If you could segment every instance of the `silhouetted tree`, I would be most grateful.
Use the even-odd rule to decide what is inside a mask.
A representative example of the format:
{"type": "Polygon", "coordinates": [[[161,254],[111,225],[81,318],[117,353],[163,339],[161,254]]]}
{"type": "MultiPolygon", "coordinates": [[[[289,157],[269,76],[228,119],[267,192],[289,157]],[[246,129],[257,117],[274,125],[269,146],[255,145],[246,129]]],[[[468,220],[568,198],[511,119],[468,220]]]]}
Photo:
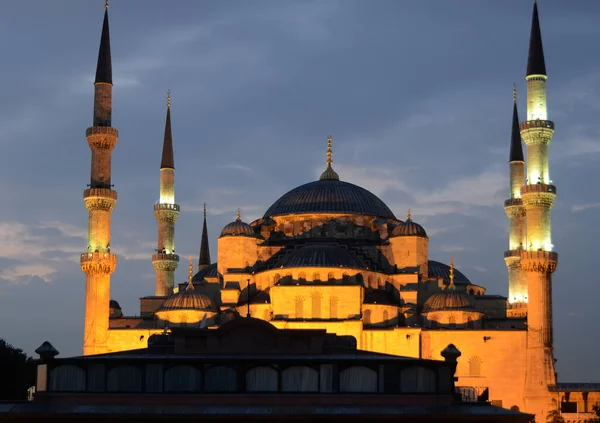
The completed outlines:
{"type": "Polygon", "coordinates": [[[600,423],[600,405],[598,404],[596,404],[592,406],[592,412],[593,412],[595,416],[593,418],[586,420],[586,423],[600,423]]]}
{"type": "Polygon", "coordinates": [[[559,410],[551,410],[547,415],[546,419],[547,423],[566,423],[565,420],[560,413],[559,410]]]}
{"type": "Polygon", "coordinates": [[[32,362],[32,359],[25,354],[22,349],[19,349],[9,344],[4,339],[0,339],[0,400],[27,400],[27,389],[35,384],[35,366],[32,362]]]}

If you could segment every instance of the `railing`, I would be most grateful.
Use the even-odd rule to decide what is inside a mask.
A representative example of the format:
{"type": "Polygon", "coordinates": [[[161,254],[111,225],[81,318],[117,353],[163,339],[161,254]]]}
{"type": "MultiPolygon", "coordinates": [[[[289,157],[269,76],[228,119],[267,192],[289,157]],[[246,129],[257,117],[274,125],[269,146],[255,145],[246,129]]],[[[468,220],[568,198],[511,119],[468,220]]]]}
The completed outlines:
{"type": "Polygon", "coordinates": [[[523,121],[520,125],[520,129],[523,130],[531,129],[536,128],[547,128],[553,130],[554,130],[554,122],[548,120],[544,120],[536,119],[538,120],[533,120],[523,121]]]}
{"type": "Polygon", "coordinates": [[[162,210],[170,210],[178,212],[180,211],[180,206],[177,204],[163,203],[159,203],[154,205],[154,209],[155,211],[162,210]]]}
{"type": "Polygon", "coordinates": [[[527,251],[523,250],[521,253],[521,259],[529,259],[538,260],[542,259],[552,261],[558,261],[558,255],[556,252],[546,251],[527,251]]]}
{"type": "Polygon", "coordinates": [[[530,193],[540,193],[542,192],[547,193],[551,193],[556,194],[556,188],[554,185],[538,183],[539,184],[535,184],[525,185],[521,188],[521,193],[522,195],[530,193]]]}
{"type": "Polygon", "coordinates": [[[518,198],[514,198],[516,199],[509,199],[504,201],[504,207],[517,206],[522,206],[523,204],[523,203],[522,199],[518,198]]]}
{"type": "Polygon", "coordinates": [[[104,260],[114,262],[116,263],[116,255],[111,253],[105,252],[89,252],[87,253],[82,253],[80,257],[80,262],[82,263],[94,261],[100,261],[104,260]]]}
{"type": "Polygon", "coordinates": [[[488,387],[457,386],[455,389],[457,394],[460,394],[462,402],[478,402],[480,397],[488,388],[488,387]]]}
{"type": "Polygon", "coordinates": [[[97,134],[109,134],[118,137],[118,130],[115,128],[108,126],[94,126],[86,129],[86,136],[97,134]]]}
{"type": "Polygon", "coordinates": [[[172,254],[158,253],[152,255],[152,261],[175,261],[179,262],[179,256],[176,254],[172,254]]]}
{"type": "Polygon", "coordinates": [[[85,190],[84,191],[84,198],[93,197],[97,197],[110,198],[116,200],[117,198],[117,192],[113,190],[106,188],[90,188],[85,190]]]}
{"type": "Polygon", "coordinates": [[[506,250],[504,253],[504,258],[513,257],[520,257],[523,250],[522,249],[519,249],[515,250],[506,250]]]}

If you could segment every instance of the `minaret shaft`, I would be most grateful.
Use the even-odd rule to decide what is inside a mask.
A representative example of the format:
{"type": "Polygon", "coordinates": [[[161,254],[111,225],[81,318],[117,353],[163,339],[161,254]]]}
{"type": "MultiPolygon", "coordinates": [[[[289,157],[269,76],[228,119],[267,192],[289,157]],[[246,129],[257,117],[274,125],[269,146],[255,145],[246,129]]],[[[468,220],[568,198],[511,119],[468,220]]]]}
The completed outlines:
{"type": "Polygon", "coordinates": [[[111,187],[111,155],[118,139],[118,131],[111,127],[112,93],[112,77],[108,28],[108,14],[106,10],[105,14],[97,66],[95,86],[93,126],[87,129],[86,135],[91,151],[91,175],[89,188],[84,191],[84,202],[88,212],[88,250],[80,256],[81,269],[86,275],[86,289],[83,350],[84,355],[103,353],[110,351],[107,344],[109,323],[110,277],[116,267],[116,256],[110,252],[111,214],[117,199],[117,193],[111,187]]]}

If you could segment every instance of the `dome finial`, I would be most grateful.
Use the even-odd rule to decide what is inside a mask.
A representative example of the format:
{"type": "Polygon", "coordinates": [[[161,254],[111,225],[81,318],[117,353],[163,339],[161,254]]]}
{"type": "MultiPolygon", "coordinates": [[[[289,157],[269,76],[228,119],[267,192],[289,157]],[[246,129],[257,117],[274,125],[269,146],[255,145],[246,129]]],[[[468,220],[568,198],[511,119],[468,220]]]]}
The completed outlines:
{"type": "Polygon", "coordinates": [[[455,289],[454,280],[454,261],[453,256],[450,257],[449,276],[450,282],[447,288],[447,289],[451,289],[453,290],[455,289]]]}
{"type": "Polygon", "coordinates": [[[203,203],[203,217],[206,218],[207,214],[207,210],[206,208],[207,204],[205,203],[203,203]]]}
{"type": "Polygon", "coordinates": [[[191,289],[192,290],[194,289],[192,281],[193,277],[193,257],[191,256],[188,257],[189,263],[188,283],[186,290],[187,289],[191,289]]]}
{"type": "Polygon", "coordinates": [[[411,217],[411,210],[412,209],[408,208],[407,218],[407,222],[408,220],[412,220],[411,217]]]}
{"type": "Polygon", "coordinates": [[[326,157],[327,157],[326,161],[327,167],[325,171],[321,175],[319,179],[322,180],[339,180],[339,175],[333,170],[332,165],[333,162],[332,157],[332,137],[328,135],[327,140],[327,150],[326,157]]]}
{"type": "Polygon", "coordinates": [[[105,9],[108,9],[109,5],[109,0],[105,0],[105,9]]]}
{"type": "Polygon", "coordinates": [[[241,221],[241,212],[240,208],[237,208],[236,213],[236,221],[241,221]]]}

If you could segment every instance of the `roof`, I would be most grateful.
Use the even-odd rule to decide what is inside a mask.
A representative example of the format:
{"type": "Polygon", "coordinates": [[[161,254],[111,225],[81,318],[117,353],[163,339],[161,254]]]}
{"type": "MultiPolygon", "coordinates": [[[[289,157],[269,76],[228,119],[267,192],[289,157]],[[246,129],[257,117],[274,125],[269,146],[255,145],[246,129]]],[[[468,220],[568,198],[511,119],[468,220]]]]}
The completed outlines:
{"type": "MultiPolygon", "coordinates": [[[[443,277],[444,281],[449,282],[450,278],[450,267],[443,263],[431,260],[428,260],[428,271],[429,277],[443,277]]],[[[454,283],[458,285],[459,284],[471,284],[470,280],[462,273],[455,268],[454,269],[454,283]]]]}
{"type": "Polygon", "coordinates": [[[111,61],[110,38],[109,30],[108,11],[109,10],[105,9],[101,38],[98,57],[95,81],[97,83],[102,82],[112,84],[112,66],[111,61]]]}
{"type": "Polygon", "coordinates": [[[534,2],[529,49],[527,68],[527,76],[534,75],[546,75],[545,61],[543,51],[541,32],[539,21],[537,2],[534,2]]]}
{"type": "Polygon", "coordinates": [[[174,169],[174,165],[173,144],[171,127],[170,104],[167,109],[165,128],[163,147],[162,152],[161,165],[161,169],[166,168],[174,169]]]}
{"type": "Polygon", "coordinates": [[[512,123],[511,140],[510,149],[509,162],[524,162],[524,158],[519,123],[518,110],[516,101],[515,99],[513,106],[513,114],[512,123]]]}
{"type": "Polygon", "coordinates": [[[333,179],[323,179],[302,185],[286,193],[270,206],[263,217],[293,214],[316,213],[338,213],[361,214],[395,219],[394,215],[384,202],[366,189],[350,183],[333,179]]]}
{"type": "Polygon", "coordinates": [[[415,222],[409,217],[403,222],[398,225],[393,229],[391,237],[402,236],[415,236],[422,237],[426,238],[427,236],[426,232],[422,226],[415,222]]]}
{"type": "Polygon", "coordinates": [[[198,262],[199,266],[207,266],[211,263],[210,259],[209,242],[207,233],[206,212],[206,207],[204,207],[203,219],[203,223],[200,249],[199,258],[198,262]]]}
{"type": "Polygon", "coordinates": [[[215,308],[212,300],[208,297],[197,292],[193,287],[193,285],[188,285],[188,287],[169,297],[157,311],[186,310],[208,310],[213,311],[215,308]]]}
{"type": "Polygon", "coordinates": [[[308,245],[283,256],[275,267],[289,268],[300,267],[328,267],[361,269],[365,269],[366,265],[357,257],[342,247],[331,245],[308,245]]]}
{"type": "Polygon", "coordinates": [[[238,216],[235,221],[228,224],[222,229],[220,237],[227,236],[247,236],[254,237],[255,235],[254,231],[250,225],[242,221],[240,217],[238,216]]]}
{"type": "Polygon", "coordinates": [[[194,283],[198,283],[202,282],[205,278],[209,277],[213,277],[214,278],[218,277],[217,264],[216,262],[205,267],[199,271],[193,276],[192,281],[194,283]]]}

